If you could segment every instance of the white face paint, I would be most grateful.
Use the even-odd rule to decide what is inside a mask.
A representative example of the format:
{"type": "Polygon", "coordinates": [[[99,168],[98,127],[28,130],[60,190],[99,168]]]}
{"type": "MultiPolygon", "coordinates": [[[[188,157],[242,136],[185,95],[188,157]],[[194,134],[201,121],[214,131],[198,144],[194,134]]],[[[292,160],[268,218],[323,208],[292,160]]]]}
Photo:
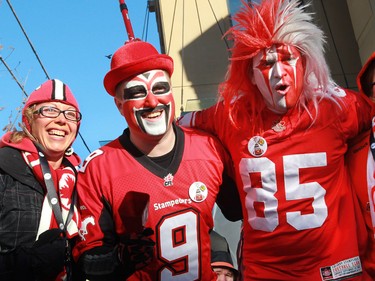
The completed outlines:
{"type": "Polygon", "coordinates": [[[302,91],[303,83],[303,74],[304,70],[301,55],[299,51],[295,47],[282,44],[277,44],[268,49],[261,50],[253,59],[253,81],[257,86],[264,99],[267,107],[272,111],[278,114],[285,114],[290,108],[294,107],[298,100],[302,91]]]}
{"type": "Polygon", "coordinates": [[[145,133],[149,135],[157,136],[165,134],[170,127],[174,118],[174,112],[175,108],[173,96],[171,90],[171,85],[169,76],[165,71],[159,70],[152,70],[136,76],[130,80],[122,82],[117,89],[121,91],[123,98],[118,107],[120,111],[126,119],[130,130],[145,133]]]}

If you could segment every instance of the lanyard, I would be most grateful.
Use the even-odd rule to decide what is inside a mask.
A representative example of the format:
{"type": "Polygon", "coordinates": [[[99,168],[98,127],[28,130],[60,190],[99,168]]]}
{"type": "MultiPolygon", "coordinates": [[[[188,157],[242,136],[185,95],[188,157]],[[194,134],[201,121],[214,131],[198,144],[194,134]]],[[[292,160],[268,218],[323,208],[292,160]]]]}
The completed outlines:
{"type": "Polygon", "coordinates": [[[370,148],[372,155],[375,161],[375,143],[374,134],[372,130],[371,129],[370,136],[370,148]]]}
{"type": "MultiPolygon", "coordinates": [[[[35,144],[37,148],[44,180],[47,190],[47,196],[50,203],[57,222],[59,227],[63,232],[65,237],[65,233],[67,226],[72,218],[74,210],[74,207],[76,199],[76,193],[75,182],[74,189],[72,195],[72,199],[68,215],[66,220],[64,224],[64,222],[60,205],[59,200],[52,177],[48,162],[46,159],[44,154],[39,144],[35,144]]],[[[64,158],[63,161],[64,165],[70,166],[73,170],[77,179],[77,174],[76,170],[70,162],[64,158]]]]}

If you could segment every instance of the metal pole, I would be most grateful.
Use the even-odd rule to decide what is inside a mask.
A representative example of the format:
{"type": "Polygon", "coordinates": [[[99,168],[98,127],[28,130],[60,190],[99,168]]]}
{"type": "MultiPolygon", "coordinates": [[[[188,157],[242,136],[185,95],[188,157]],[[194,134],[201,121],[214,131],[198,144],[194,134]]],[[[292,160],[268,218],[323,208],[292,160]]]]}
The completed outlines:
{"type": "Polygon", "coordinates": [[[120,8],[123,18],[127,33],[130,42],[131,41],[135,39],[134,33],[131,22],[129,17],[128,12],[127,6],[124,0],[119,0],[120,4],[120,8]]]}

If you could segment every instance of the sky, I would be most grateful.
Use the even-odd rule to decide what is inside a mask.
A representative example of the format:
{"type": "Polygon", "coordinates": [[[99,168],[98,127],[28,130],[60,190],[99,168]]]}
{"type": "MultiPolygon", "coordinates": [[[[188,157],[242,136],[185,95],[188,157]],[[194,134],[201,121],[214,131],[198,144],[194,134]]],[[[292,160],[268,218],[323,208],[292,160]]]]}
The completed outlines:
{"type": "MultiPolygon", "coordinates": [[[[73,145],[74,150],[83,159],[100,146],[99,141],[112,140],[119,136],[127,126],[125,119],[120,115],[111,96],[105,91],[103,84],[103,78],[110,68],[110,60],[106,56],[112,54],[128,40],[124,22],[119,7],[119,0],[100,0],[96,1],[80,0],[51,1],[47,0],[26,1],[22,0],[0,0],[0,55],[24,89],[27,94],[31,93],[34,89],[48,79],[12,11],[11,6],[33,46],[42,64],[50,79],[58,78],[68,85],[78,101],[83,117],[80,128],[80,133],[73,145]]],[[[2,129],[11,122],[19,129],[18,124],[21,120],[20,110],[25,99],[24,93],[4,64],[0,61],[0,128],[2,129]]],[[[159,37],[154,13],[147,13],[147,0],[126,0],[129,14],[135,37],[151,43],[160,51],[159,37]]],[[[1,130],[0,134],[4,135],[5,131],[1,130]]]]}

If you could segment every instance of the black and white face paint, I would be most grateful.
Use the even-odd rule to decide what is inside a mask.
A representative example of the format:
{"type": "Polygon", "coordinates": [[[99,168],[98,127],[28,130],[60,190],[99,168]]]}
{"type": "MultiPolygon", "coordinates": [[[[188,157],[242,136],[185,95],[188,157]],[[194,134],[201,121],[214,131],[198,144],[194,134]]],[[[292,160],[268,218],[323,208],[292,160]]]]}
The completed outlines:
{"type": "Polygon", "coordinates": [[[171,91],[171,85],[169,76],[164,70],[153,70],[140,74],[128,81],[125,81],[118,87],[123,93],[122,112],[128,124],[129,128],[151,135],[156,136],[165,134],[172,123],[174,118],[175,107],[173,95],[171,91]]]}

